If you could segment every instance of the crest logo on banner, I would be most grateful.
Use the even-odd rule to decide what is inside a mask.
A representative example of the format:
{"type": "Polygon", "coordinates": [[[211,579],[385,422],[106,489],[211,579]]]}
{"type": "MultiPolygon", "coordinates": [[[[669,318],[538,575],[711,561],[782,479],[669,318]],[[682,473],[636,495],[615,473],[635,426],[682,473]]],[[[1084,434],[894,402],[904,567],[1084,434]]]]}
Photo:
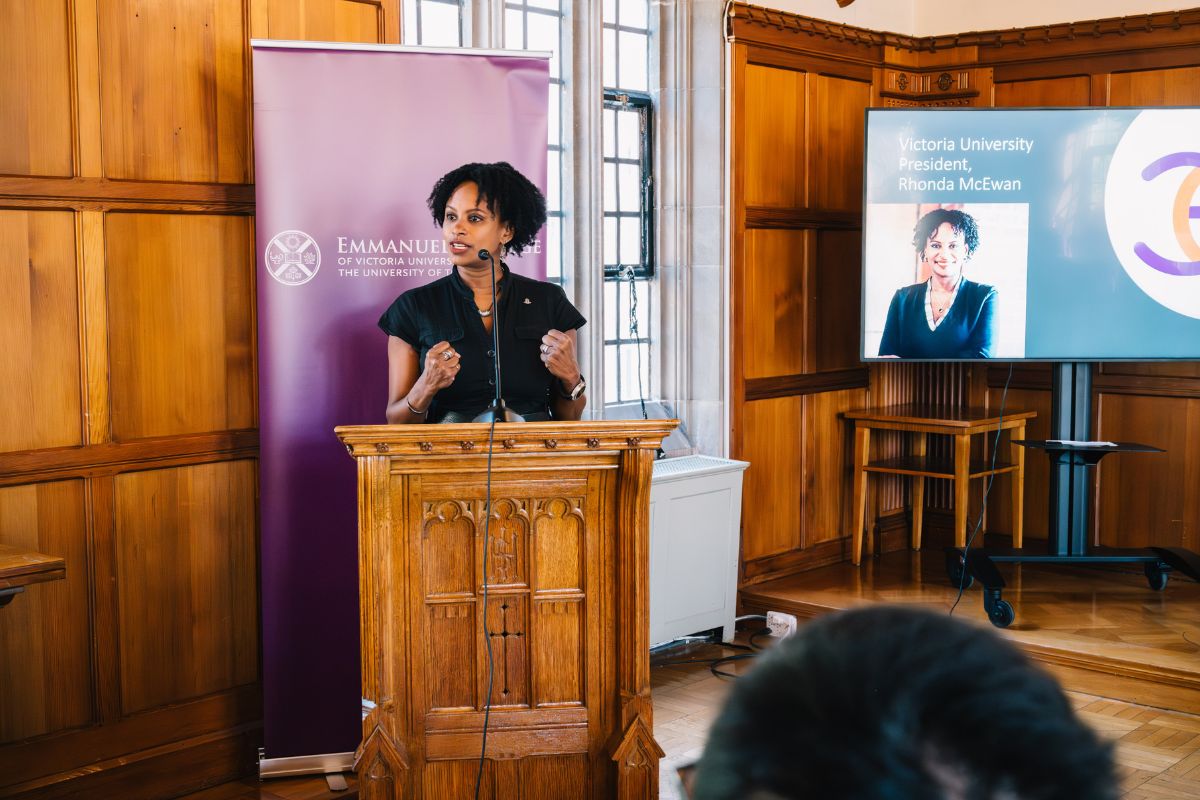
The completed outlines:
{"type": "Polygon", "coordinates": [[[1165,308],[1193,318],[1200,318],[1200,245],[1195,232],[1200,223],[1200,154],[1200,110],[1185,114],[1176,109],[1169,113],[1151,110],[1141,112],[1125,132],[1116,149],[1105,181],[1105,219],[1113,250],[1128,275],[1146,295],[1165,308]]]}
{"type": "Polygon", "coordinates": [[[321,264],[321,256],[320,249],[313,237],[302,231],[296,230],[288,230],[276,234],[266,246],[264,263],[271,277],[280,283],[289,286],[297,286],[307,283],[315,277],[321,264]]]}

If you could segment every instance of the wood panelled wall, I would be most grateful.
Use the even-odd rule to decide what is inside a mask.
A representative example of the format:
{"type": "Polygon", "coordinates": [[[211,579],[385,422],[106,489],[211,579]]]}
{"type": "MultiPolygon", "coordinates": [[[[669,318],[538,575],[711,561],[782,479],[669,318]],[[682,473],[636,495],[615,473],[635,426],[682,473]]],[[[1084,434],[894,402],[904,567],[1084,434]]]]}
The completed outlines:
{"type": "Polygon", "coordinates": [[[0,542],[65,557],[66,580],[33,586],[0,612],[0,797],[169,797],[251,771],[262,729],[258,602],[256,339],[249,37],[399,42],[399,0],[40,0],[4,3],[0,15],[0,315],[0,542]]]}
{"type": "MultiPolygon", "coordinates": [[[[744,585],[847,558],[852,481],[850,431],[840,414],[850,408],[917,402],[950,408],[967,405],[998,408],[1010,369],[996,365],[863,365],[858,361],[860,309],[863,111],[872,106],[951,107],[1113,105],[1200,105],[1200,9],[1014,30],[916,38],[855,28],[736,3],[727,18],[731,53],[731,249],[733,302],[732,451],[748,461],[743,509],[741,578],[744,585]]],[[[1092,523],[1095,541],[1108,545],[1200,546],[1200,364],[1103,364],[1096,377],[1095,400],[1098,438],[1149,442],[1169,449],[1165,456],[1107,460],[1100,468],[1092,523]]],[[[906,541],[908,491],[902,479],[872,477],[868,501],[878,534],[894,545],[906,541]]],[[[1040,412],[1028,434],[1034,439],[1048,435],[1050,400],[1048,367],[1017,365],[1006,403],[1040,412]]],[[[1026,472],[1025,536],[1044,539],[1048,528],[1047,463],[1029,457],[1026,472]]],[[[937,481],[927,494],[931,523],[952,507],[948,487],[937,481]]],[[[1005,502],[989,503],[987,531],[1010,532],[1012,515],[1005,502]]],[[[904,445],[897,436],[879,436],[875,455],[895,453],[904,445]]],[[[1010,497],[1006,475],[993,485],[993,498],[1010,497]]]]}

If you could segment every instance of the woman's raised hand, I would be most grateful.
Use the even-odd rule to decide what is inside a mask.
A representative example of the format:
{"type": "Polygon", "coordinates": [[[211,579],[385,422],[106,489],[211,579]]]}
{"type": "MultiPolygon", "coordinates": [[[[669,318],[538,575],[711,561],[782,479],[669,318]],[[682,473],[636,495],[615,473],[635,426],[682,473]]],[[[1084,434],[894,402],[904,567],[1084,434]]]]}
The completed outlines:
{"type": "Polygon", "coordinates": [[[540,348],[542,360],[549,371],[561,381],[573,385],[578,382],[580,372],[573,341],[569,335],[555,329],[551,329],[543,336],[540,348]]]}
{"type": "Polygon", "coordinates": [[[430,391],[436,392],[452,384],[461,367],[460,362],[461,355],[446,341],[442,341],[431,347],[426,356],[422,378],[430,391]]]}

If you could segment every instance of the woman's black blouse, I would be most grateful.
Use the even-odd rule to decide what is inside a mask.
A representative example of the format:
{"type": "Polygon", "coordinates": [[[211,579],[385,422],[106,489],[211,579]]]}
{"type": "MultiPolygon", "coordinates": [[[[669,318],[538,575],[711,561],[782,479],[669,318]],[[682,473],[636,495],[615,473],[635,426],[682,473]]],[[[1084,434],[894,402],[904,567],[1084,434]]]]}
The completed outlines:
{"type": "MultiPolygon", "coordinates": [[[[378,325],[387,334],[404,340],[417,351],[422,370],[430,347],[447,340],[461,356],[460,370],[453,383],[436,394],[426,420],[437,423],[450,411],[469,420],[491,405],[495,392],[493,342],[478,312],[472,290],[461,280],[456,267],[449,275],[401,294],[381,316],[378,325]]],[[[554,378],[540,358],[541,339],[551,328],[564,332],[582,327],[587,322],[558,285],[530,279],[503,268],[497,314],[504,398],[509,408],[524,416],[548,413],[554,378]]]]}

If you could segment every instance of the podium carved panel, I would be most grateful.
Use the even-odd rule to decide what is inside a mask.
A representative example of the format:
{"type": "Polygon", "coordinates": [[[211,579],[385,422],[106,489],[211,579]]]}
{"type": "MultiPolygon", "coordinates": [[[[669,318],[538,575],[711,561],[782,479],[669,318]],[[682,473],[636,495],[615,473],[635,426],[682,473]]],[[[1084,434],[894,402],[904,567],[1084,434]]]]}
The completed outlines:
{"type": "MultiPolygon", "coordinates": [[[[422,510],[421,556],[418,566],[424,589],[419,603],[424,607],[422,640],[426,641],[427,708],[430,713],[476,712],[484,710],[481,698],[489,696],[487,650],[490,644],[492,663],[491,709],[583,707],[585,544],[588,538],[584,516],[586,480],[577,480],[576,495],[563,495],[560,484],[544,497],[533,493],[494,497],[489,526],[484,499],[460,499],[479,490],[477,484],[438,485],[426,496],[423,482],[413,481],[411,490],[419,496],[422,510]],[[488,595],[485,615],[481,575],[486,574],[488,595]]],[[[516,488],[506,480],[496,487],[516,488]]]]}
{"type": "Polygon", "coordinates": [[[648,490],[652,452],[673,425],[671,421],[505,424],[496,432],[490,507],[487,501],[487,425],[339,427],[337,431],[360,466],[360,586],[363,660],[364,728],[356,763],[363,798],[472,798],[478,774],[483,798],[648,798],[657,796],[658,745],[653,740],[648,657],[648,490]],[[479,773],[486,718],[486,752],[479,773]]]}

